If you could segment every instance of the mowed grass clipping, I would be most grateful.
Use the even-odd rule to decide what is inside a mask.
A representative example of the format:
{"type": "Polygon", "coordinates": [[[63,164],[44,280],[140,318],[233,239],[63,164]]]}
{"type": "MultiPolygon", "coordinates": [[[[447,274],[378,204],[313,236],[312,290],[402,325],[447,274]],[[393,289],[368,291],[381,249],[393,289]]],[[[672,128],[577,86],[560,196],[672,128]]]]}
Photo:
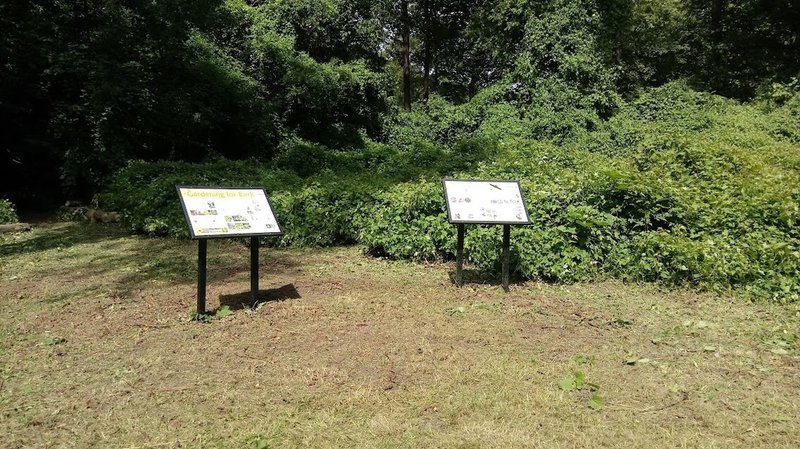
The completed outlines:
{"type": "Polygon", "coordinates": [[[226,310],[207,322],[192,321],[196,289],[196,243],[188,241],[131,237],[115,225],[70,224],[43,224],[30,233],[0,237],[0,433],[3,447],[367,447],[448,448],[535,447],[750,447],[793,448],[800,445],[797,376],[799,366],[800,305],[755,304],[736,298],[613,283],[560,286],[531,283],[513,285],[508,295],[491,282],[452,287],[449,264],[426,265],[366,258],[357,247],[316,250],[261,249],[261,304],[254,310],[240,304],[249,290],[248,249],[236,241],[212,241],[209,246],[209,309],[226,310]]]}

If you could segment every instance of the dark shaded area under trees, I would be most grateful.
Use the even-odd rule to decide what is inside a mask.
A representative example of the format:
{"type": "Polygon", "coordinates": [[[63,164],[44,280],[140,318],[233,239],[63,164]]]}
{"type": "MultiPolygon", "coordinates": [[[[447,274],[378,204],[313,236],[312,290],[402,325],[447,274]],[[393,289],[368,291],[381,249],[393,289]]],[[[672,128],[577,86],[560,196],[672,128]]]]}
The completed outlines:
{"type": "MultiPolygon", "coordinates": [[[[96,200],[102,209],[118,211],[131,232],[186,237],[187,230],[174,190],[175,185],[253,185],[267,188],[286,234],[265,245],[324,246],[358,243],[370,254],[414,260],[448,260],[455,250],[455,230],[445,219],[440,177],[519,179],[534,223],[514,230],[511,249],[512,277],[567,283],[608,278],[685,285],[722,292],[737,290],[754,299],[787,302],[800,301],[800,48],[798,1],[594,0],[292,0],[30,1],[8,0],[0,4],[0,116],[7,131],[0,136],[0,223],[17,221],[15,210],[53,209],[67,199],[96,200]]],[[[497,228],[475,226],[467,234],[465,257],[475,267],[491,275],[499,268],[497,228]]]]}
{"type": "Polygon", "coordinates": [[[5,0],[0,6],[0,118],[6,130],[0,138],[0,193],[23,208],[50,208],[67,198],[90,198],[115,171],[132,159],[199,162],[220,157],[268,162],[296,139],[333,149],[359,151],[366,138],[386,143],[399,110],[426,107],[432,96],[459,105],[500,83],[514,87],[499,95],[524,110],[544,103],[552,110],[590,109],[600,120],[611,116],[619,99],[635,95],[638,89],[686,77],[697,87],[741,100],[751,98],[761,85],[789,80],[800,72],[800,4],[790,0],[705,1],[485,0],[271,0],[176,0],[149,2],[100,0],[54,1],[5,0]]]}

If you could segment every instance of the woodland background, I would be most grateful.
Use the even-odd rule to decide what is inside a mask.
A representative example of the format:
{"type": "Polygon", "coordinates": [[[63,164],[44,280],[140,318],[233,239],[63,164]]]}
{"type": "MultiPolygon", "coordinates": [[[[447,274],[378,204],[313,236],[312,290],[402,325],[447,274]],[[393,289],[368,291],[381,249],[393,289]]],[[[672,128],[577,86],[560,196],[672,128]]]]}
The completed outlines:
{"type": "MultiPolygon", "coordinates": [[[[755,298],[785,302],[800,300],[800,2],[789,0],[468,0],[292,0],[35,1],[4,0],[0,5],[0,158],[0,221],[15,221],[17,210],[53,210],[68,199],[95,200],[103,209],[120,211],[134,232],[186,237],[174,184],[263,185],[272,195],[287,235],[271,244],[317,246],[358,243],[372,253],[391,257],[434,260],[452,258],[456,232],[444,219],[441,176],[520,178],[535,224],[514,230],[512,255],[515,274],[523,278],[568,282],[614,277],[743,292],[755,298]]],[[[467,234],[468,258],[482,270],[495,271],[499,261],[497,229],[476,227],[467,234]]]]}

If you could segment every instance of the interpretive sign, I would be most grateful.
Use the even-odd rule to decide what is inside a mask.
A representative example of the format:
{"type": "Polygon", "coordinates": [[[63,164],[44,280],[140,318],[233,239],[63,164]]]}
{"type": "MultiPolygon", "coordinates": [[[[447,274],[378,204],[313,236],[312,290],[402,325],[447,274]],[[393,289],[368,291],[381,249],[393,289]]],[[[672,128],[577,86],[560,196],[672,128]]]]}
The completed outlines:
{"type": "Polygon", "coordinates": [[[521,190],[518,181],[480,180],[463,180],[443,179],[443,185],[447,205],[448,221],[452,223],[493,224],[529,224],[530,220],[521,190]]]}
{"type": "Polygon", "coordinates": [[[254,307],[258,301],[259,282],[258,265],[258,252],[260,245],[259,236],[282,235],[282,232],[265,191],[261,188],[245,187],[212,187],[176,186],[184,213],[192,238],[198,240],[198,277],[197,312],[198,316],[205,314],[206,298],[207,244],[209,239],[227,237],[250,237],[250,256],[251,300],[254,307]]]}
{"type": "Polygon", "coordinates": [[[177,186],[178,191],[186,220],[189,226],[192,238],[205,238],[277,235],[283,234],[265,192],[262,188],[237,188],[177,186]]]}
{"type": "Polygon", "coordinates": [[[455,282],[458,287],[463,286],[463,259],[466,224],[503,224],[502,257],[502,283],[504,291],[509,292],[510,225],[526,225],[531,223],[530,219],[520,186],[519,181],[487,180],[464,180],[442,179],[447,209],[448,221],[457,225],[457,249],[455,282]]]}

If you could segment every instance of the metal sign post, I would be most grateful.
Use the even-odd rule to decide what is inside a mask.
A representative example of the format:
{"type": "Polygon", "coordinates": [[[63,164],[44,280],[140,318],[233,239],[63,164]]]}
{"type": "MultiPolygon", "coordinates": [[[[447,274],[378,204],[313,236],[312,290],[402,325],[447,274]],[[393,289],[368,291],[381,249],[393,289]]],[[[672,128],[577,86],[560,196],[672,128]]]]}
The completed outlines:
{"type": "Polygon", "coordinates": [[[207,239],[200,239],[198,242],[198,272],[197,295],[197,301],[196,314],[205,314],[206,302],[206,286],[207,264],[207,239]]]}
{"type": "MultiPolygon", "coordinates": [[[[206,297],[207,275],[207,245],[208,239],[198,239],[198,273],[197,296],[197,314],[206,314],[206,297]]],[[[254,306],[258,303],[259,279],[259,259],[258,252],[260,244],[258,237],[251,237],[250,244],[250,269],[251,305],[254,306]]]]}
{"type": "Polygon", "coordinates": [[[531,223],[518,181],[484,180],[463,180],[443,179],[443,187],[447,208],[448,221],[458,226],[455,283],[457,287],[463,286],[463,269],[465,224],[502,224],[503,228],[501,261],[502,265],[501,279],[503,290],[509,293],[510,267],[510,228],[511,224],[526,225],[531,223]]]}
{"type": "Polygon", "coordinates": [[[250,237],[250,296],[253,307],[258,303],[259,279],[259,255],[260,237],[282,235],[282,231],[278,223],[266,193],[262,188],[242,187],[202,187],[176,186],[184,213],[192,238],[198,240],[198,273],[197,296],[197,315],[206,314],[207,259],[207,244],[210,238],[250,237]]]}
{"type": "Polygon", "coordinates": [[[251,237],[250,248],[250,260],[251,264],[250,266],[251,288],[251,304],[253,307],[257,304],[258,300],[257,296],[259,288],[259,280],[258,261],[259,257],[258,253],[259,247],[259,241],[258,237],[251,237]]]}
{"type": "Polygon", "coordinates": [[[510,225],[506,224],[503,227],[503,235],[502,258],[502,285],[505,292],[508,293],[509,291],[509,282],[510,236],[510,225]]]}
{"type": "Polygon", "coordinates": [[[456,286],[460,288],[463,284],[463,256],[465,232],[465,228],[464,224],[458,224],[457,227],[458,231],[457,242],[457,248],[456,271],[456,286]]]}

